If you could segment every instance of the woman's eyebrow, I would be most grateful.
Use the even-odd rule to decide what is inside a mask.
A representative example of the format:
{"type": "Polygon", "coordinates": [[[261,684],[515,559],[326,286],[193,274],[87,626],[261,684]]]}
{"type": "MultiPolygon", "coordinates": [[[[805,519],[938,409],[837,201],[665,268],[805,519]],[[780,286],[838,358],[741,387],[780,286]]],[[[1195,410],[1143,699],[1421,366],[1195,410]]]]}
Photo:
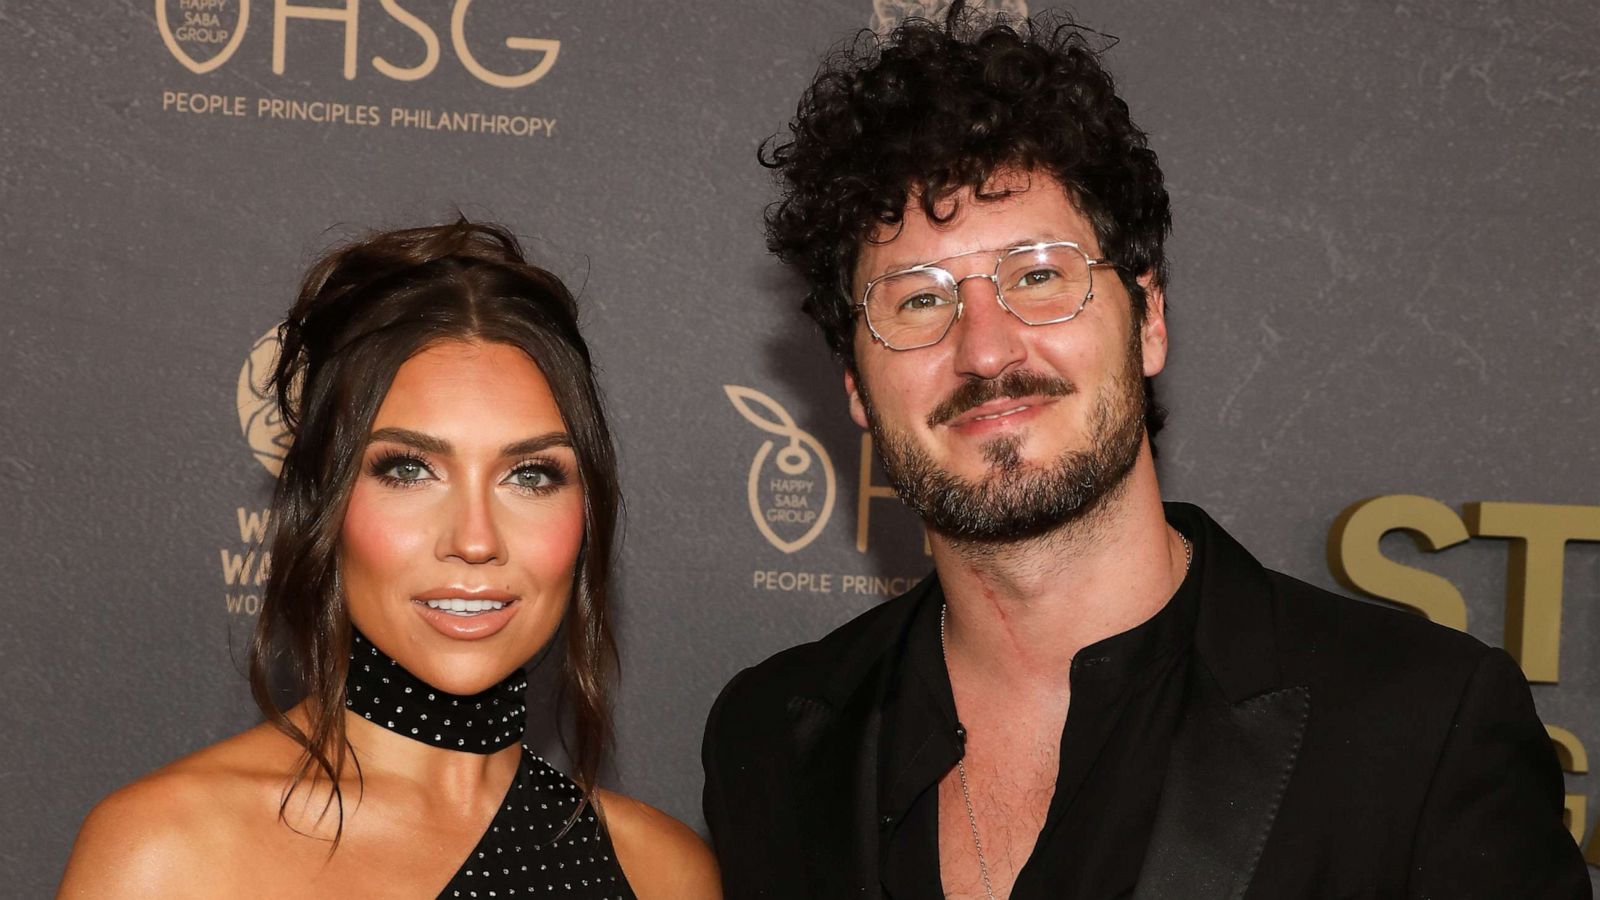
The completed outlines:
{"type": "MultiPolygon", "coordinates": [[[[445,456],[452,455],[455,449],[448,441],[420,432],[398,427],[386,427],[373,432],[368,439],[372,442],[389,441],[402,444],[429,453],[445,456]]],[[[499,453],[504,457],[529,455],[554,447],[571,447],[570,436],[564,431],[554,431],[505,445],[499,453]]]]}
{"type": "Polygon", "coordinates": [[[397,427],[386,427],[373,432],[369,435],[369,442],[389,441],[406,445],[425,452],[441,455],[450,455],[454,450],[448,442],[424,433],[397,427]]]}
{"type": "Polygon", "coordinates": [[[529,455],[554,447],[572,447],[569,435],[563,431],[555,431],[509,444],[502,448],[501,455],[506,457],[529,455]]]}

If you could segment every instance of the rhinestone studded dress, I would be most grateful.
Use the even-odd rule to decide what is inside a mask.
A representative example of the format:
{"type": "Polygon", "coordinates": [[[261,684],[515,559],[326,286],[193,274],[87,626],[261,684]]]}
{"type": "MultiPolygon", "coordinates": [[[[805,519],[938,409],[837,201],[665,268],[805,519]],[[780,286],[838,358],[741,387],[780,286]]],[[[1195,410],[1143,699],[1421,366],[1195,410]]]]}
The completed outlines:
{"type": "Polygon", "coordinates": [[[615,859],[611,841],[589,808],[565,834],[560,834],[582,794],[570,779],[524,748],[517,777],[487,832],[439,896],[443,898],[481,898],[531,897],[635,899],[615,859]]]}
{"type": "MultiPolygon", "coordinates": [[[[616,860],[611,840],[591,807],[586,809],[567,827],[583,796],[576,783],[522,745],[516,776],[490,825],[439,896],[443,898],[560,898],[564,900],[637,900],[616,860]]],[[[346,687],[346,705],[351,711],[391,731],[428,744],[460,752],[491,753],[520,742],[525,726],[525,676],[520,670],[480,695],[464,696],[442,692],[412,675],[357,632],[354,638],[346,687]]]]}

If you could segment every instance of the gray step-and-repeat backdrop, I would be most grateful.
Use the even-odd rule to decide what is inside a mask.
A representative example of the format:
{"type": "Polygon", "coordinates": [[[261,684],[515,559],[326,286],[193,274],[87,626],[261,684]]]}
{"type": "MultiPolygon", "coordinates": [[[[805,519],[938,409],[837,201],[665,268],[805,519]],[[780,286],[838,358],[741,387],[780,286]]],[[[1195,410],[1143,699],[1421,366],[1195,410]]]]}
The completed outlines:
{"type": "MultiPolygon", "coordinates": [[[[579,288],[621,443],[629,517],[621,564],[622,681],[612,783],[700,827],[698,741],[714,694],[736,670],[824,631],[906,586],[929,566],[915,522],[888,493],[844,407],[838,373],[797,308],[798,286],[764,253],[758,220],[773,191],[754,148],[787,121],[821,54],[836,41],[920,7],[915,1],[559,0],[0,0],[0,472],[4,621],[0,629],[0,894],[34,897],[52,891],[82,815],[110,789],[255,721],[240,669],[266,571],[259,544],[278,435],[253,386],[300,272],[321,248],[364,227],[434,222],[459,210],[527,234],[535,257],[579,288]]],[[[1514,651],[1567,767],[1569,824],[1599,863],[1600,782],[1586,770],[1600,746],[1600,500],[1594,475],[1600,432],[1600,216],[1599,13],[1579,0],[1343,2],[1081,0],[1079,19],[1120,39],[1108,60],[1164,163],[1174,195],[1172,366],[1160,380],[1173,413],[1161,467],[1167,496],[1201,503],[1270,565],[1317,583],[1390,598],[1514,651]]]]}

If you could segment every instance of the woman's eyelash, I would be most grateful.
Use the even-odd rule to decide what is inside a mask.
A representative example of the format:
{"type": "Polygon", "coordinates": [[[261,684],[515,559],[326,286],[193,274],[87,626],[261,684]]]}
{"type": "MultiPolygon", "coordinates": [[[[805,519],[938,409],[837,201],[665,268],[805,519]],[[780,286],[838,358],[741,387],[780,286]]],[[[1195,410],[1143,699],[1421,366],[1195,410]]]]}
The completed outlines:
{"type": "Polygon", "coordinates": [[[413,465],[426,474],[431,475],[431,470],[424,459],[413,453],[398,451],[387,451],[374,458],[369,467],[369,473],[386,484],[402,486],[409,486],[416,483],[417,479],[398,478],[391,474],[396,467],[402,465],[413,465]]]}
{"type": "MultiPolygon", "coordinates": [[[[433,475],[433,471],[425,459],[412,452],[391,450],[378,455],[368,464],[368,473],[387,485],[401,487],[413,486],[433,475]],[[393,473],[396,467],[413,466],[418,470],[417,477],[411,478],[396,477],[393,473]]],[[[520,462],[513,466],[506,477],[508,481],[516,479],[520,476],[534,476],[543,478],[544,483],[530,485],[513,483],[514,487],[531,492],[545,492],[564,486],[570,482],[572,477],[566,465],[559,461],[546,458],[535,458],[520,462]]]]}
{"type": "Polygon", "coordinates": [[[533,486],[517,485],[528,491],[547,491],[566,485],[570,480],[570,476],[565,466],[554,460],[542,458],[535,458],[518,463],[511,470],[507,478],[515,478],[522,475],[536,475],[546,478],[547,484],[533,486]]]}

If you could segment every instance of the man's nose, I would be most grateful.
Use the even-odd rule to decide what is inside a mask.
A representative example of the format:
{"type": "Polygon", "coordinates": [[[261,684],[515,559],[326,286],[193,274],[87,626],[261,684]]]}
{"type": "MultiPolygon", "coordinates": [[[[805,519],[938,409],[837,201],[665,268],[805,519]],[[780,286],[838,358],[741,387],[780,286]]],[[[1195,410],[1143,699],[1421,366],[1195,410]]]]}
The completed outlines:
{"type": "Polygon", "coordinates": [[[957,290],[962,301],[959,317],[946,339],[954,342],[954,361],[960,375],[987,379],[997,377],[1024,360],[1027,354],[1020,330],[1026,326],[1003,308],[999,301],[998,286],[994,277],[987,274],[972,274],[957,280],[957,290]]]}

